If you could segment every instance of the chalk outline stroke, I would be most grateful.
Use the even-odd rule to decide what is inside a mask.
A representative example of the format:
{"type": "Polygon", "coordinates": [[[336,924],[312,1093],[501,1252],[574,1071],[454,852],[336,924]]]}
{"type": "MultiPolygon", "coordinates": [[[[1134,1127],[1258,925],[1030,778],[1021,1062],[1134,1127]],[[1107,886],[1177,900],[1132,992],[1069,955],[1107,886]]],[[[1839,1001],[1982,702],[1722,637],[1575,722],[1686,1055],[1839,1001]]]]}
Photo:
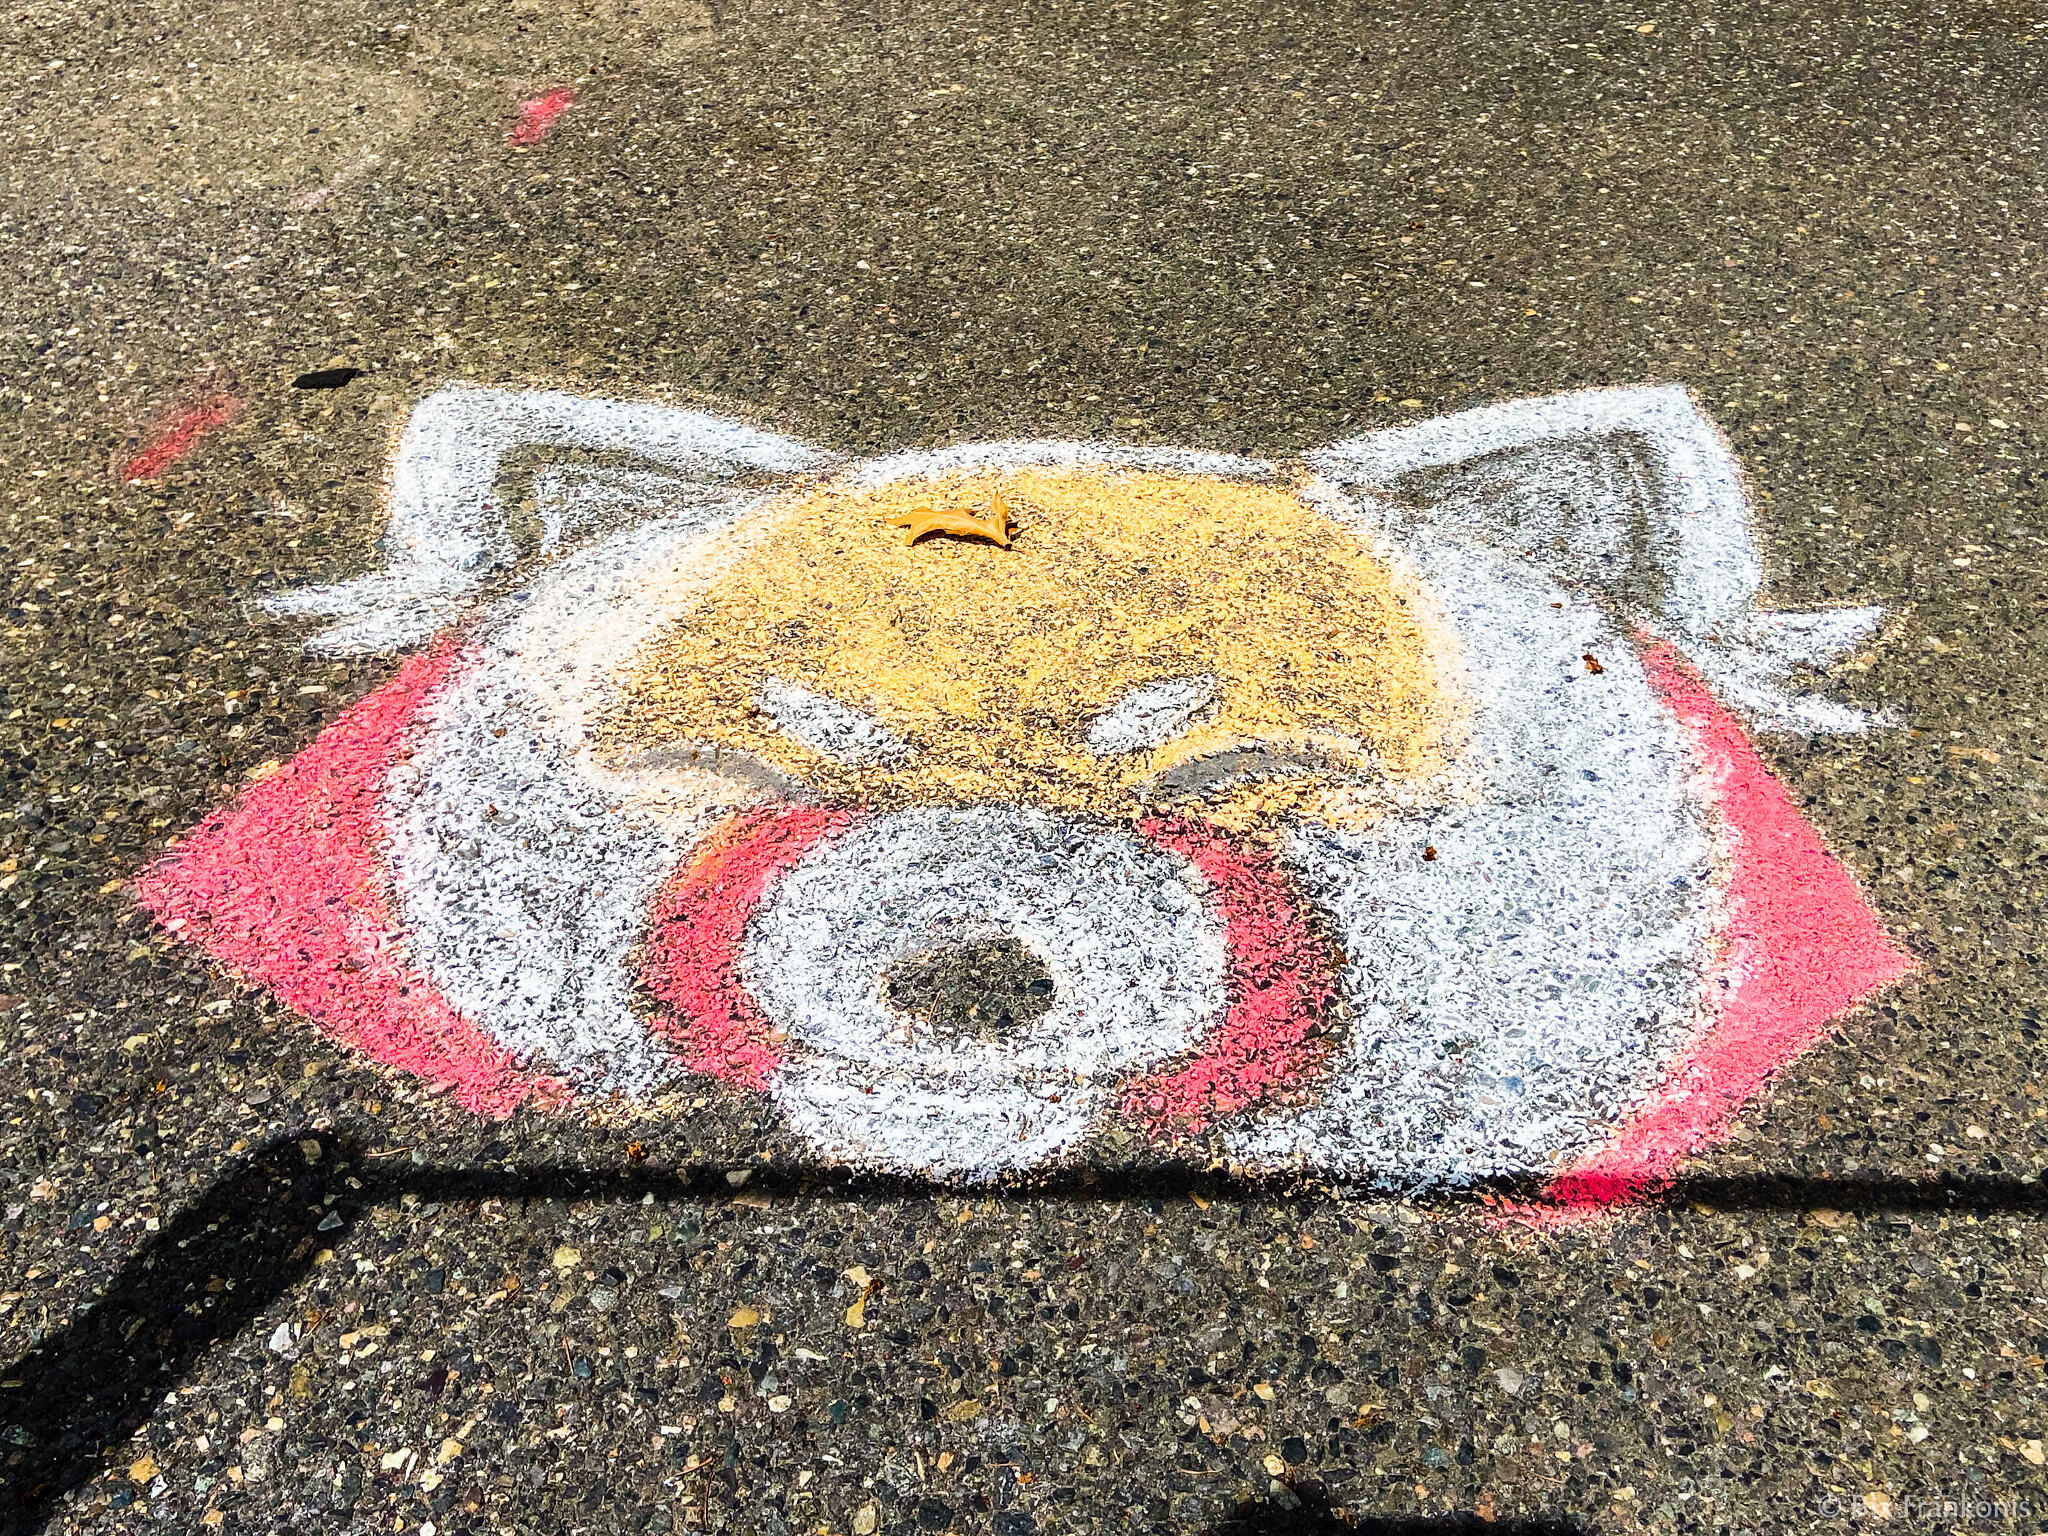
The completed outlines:
{"type": "MultiPolygon", "coordinates": [[[[1761,608],[1763,570],[1744,473],[1727,438],[1681,385],[1603,388],[1494,404],[1358,436],[1306,454],[1307,467],[1348,491],[1374,497],[1396,530],[1503,545],[1483,507],[1518,500],[1525,555],[1568,586],[1620,589],[1659,569],[1666,578],[1636,622],[1689,659],[1720,697],[1761,729],[1817,734],[1861,732],[1875,721],[1865,711],[1787,689],[1787,673],[1824,667],[1873,635],[1885,613],[1880,606],[1846,606],[1794,613],[1761,608]],[[1546,504],[1542,470],[1574,480],[1578,498],[1546,504]]],[[[406,420],[393,458],[382,570],[347,580],[269,594],[259,605],[273,616],[339,619],[305,641],[317,655],[381,655],[423,642],[458,618],[489,577],[521,559],[498,483],[505,458],[518,449],[562,449],[641,458],[661,467],[653,472],[570,464],[541,466],[534,479],[547,530],[540,553],[555,552],[578,508],[644,513],[730,493],[735,480],[824,471],[844,457],[696,408],[451,383],[423,399],[406,420]]],[[[1252,464],[1233,456],[1081,441],[973,445],[871,461],[860,480],[917,469],[935,474],[984,462],[1094,462],[1242,474],[1252,464]]]]}
{"type": "MultiPolygon", "coordinates": [[[[1781,614],[1760,609],[1762,570],[1743,473],[1728,442],[1682,387],[1603,389],[1493,405],[1351,439],[1304,456],[1304,465],[1382,526],[1391,543],[1467,544],[1526,561],[1563,587],[1596,597],[1620,628],[1637,630],[1672,710],[1699,742],[1703,762],[1734,796],[1749,798],[1753,827],[1783,858],[1829,870],[1856,893],[1717,699],[1764,728],[1806,733],[1862,731],[1872,718],[1831,700],[1794,695],[1784,680],[1797,667],[1817,668],[1873,633],[1883,614],[1876,606],[1781,614]]],[[[421,643],[459,620],[494,573],[522,562],[499,483],[514,450],[551,449],[637,457],[655,470],[571,462],[541,463],[532,476],[544,528],[537,553],[549,556],[586,531],[687,506],[752,499],[767,482],[844,465],[843,459],[704,411],[567,394],[451,385],[426,398],[407,421],[394,455],[386,569],[349,581],[273,595],[262,602],[271,613],[338,618],[306,643],[320,654],[373,654],[421,643]]],[[[1795,1056],[1827,1036],[1838,1015],[1911,965],[1874,930],[1867,983],[1846,999],[1780,995],[1793,1006],[1785,1017],[1702,1037],[1610,1142],[1568,1166],[1551,1189],[1565,1204],[1604,1205],[1666,1177],[1795,1056]]],[[[1117,465],[1260,478],[1282,474],[1280,466],[1223,455],[1086,442],[982,443],[871,460],[852,469],[856,482],[1009,463],[1117,465]]],[[[1778,924],[1761,899],[1759,924],[1778,924]]]]}

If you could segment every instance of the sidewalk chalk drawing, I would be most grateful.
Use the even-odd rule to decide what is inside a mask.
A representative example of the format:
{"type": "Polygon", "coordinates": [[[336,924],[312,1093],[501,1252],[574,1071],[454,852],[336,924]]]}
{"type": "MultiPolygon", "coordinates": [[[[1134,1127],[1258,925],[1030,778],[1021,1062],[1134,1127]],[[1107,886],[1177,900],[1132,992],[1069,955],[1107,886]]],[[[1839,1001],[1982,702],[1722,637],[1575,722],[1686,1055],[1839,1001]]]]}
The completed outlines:
{"type": "Polygon", "coordinates": [[[1560,1200],[1601,1204],[1655,1185],[1845,1013],[1912,966],[1753,747],[1748,731],[1857,732],[1872,722],[1794,682],[1872,636],[1879,609],[1767,612],[1745,484],[1727,442],[1681,388],[1610,389],[1494,405],[1338,443],[1293,462],[1086,442],[988,442],[853,462],[703,411],[549,392],[448,386],[417,405],[395,450],[383,570],[266,599],[274,615],[325,619],[306,644],[319,655],[409,654],[393,679],[174,846],[140,881],[141,900],[169,929],[372,1058],[440,1084],[481,1115],[623,1098],[655,1113],[717,1086],[772,1100],[793,1149],[826,1162],[969,1182],[1154,1156],[1410,1189],[1540,1178],[1560,1200]],[[906,978],[1000,951],[1031,1006],[935,1009],[906,999],[906,978]]]}

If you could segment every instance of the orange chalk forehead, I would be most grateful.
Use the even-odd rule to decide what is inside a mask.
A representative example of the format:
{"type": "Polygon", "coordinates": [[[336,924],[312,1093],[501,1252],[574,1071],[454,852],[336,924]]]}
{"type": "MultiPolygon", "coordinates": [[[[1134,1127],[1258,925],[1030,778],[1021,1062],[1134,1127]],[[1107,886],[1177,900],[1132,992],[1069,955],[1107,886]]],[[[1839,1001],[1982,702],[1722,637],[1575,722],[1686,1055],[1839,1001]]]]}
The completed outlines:
{"type": "Polygon", "coordinates": [[[632,658],[596,728],[600,754],[620,764],[654,747],[689,741],[740,750],[820,795],[875,805],[1017,803],[1121,815],[1177,765],[1253,745],[1337,770],[1244,775],[1211,797],[1233,800],[1240,820],[1330,809],[1368,777],[1412,778],[1438,765],[1445,726],[1432,641],[1395,572],[1352,533],[1283,487],[1210,477],[1102,468],[1006,467],[858,489],[828,484],[778,498],[735,534],[730,562],[699,598],[632,658]],[[1211,701],[1169,740],[1121,751],[1089,743],[1089,725],[1139,687],[1188,678],[1211,679],[1211,701]],[[869,717],[894,745],[861,764],[804,744],[778,725],[763,690],[797,688],[869,717]],[[936,510],[983,518],[998,505],[1010,517],[1011,547],[939,534],[905,546],[904,520],[936,510]]]}

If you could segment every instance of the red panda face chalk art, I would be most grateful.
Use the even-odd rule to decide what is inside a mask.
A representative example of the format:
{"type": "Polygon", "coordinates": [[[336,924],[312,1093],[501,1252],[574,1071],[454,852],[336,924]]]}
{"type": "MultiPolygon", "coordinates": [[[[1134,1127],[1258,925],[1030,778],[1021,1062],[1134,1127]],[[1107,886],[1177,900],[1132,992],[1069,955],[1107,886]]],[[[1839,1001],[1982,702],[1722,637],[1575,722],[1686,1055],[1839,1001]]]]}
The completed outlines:
{"type": "Polygon", "coordinates": [[[1765,612],[1747,492],[1729,445],[1681,388],[1611,389],[1500,404],[1348,440],[1290,462],[1083,442],[987,442],[852,462],[694,409],[452,385],[417,405],[396,448],[384,571],[266,599],[273,614],[330,619],[307,643],[320,655],[411,652],[394,679],[173,846],[139,885],[164,926],[371,1058],[445,1086],[478,1115],[591,1103],[686,1104],[707,1087],[772,1099],[793,1156],[962,1184],[1164,1159],[1407,1190],[1538,1180],[1564,1205],[1610,1202],[1656,1185],[1848,1010],[1911,968],[1750,742],[1748,731],[1851,732],[1872,722],[1788,683],[1871,637],[1880,611],[1765,612]],[[1001,963],[1013,993],[937,1009],[909,981],[1001,963]]]}

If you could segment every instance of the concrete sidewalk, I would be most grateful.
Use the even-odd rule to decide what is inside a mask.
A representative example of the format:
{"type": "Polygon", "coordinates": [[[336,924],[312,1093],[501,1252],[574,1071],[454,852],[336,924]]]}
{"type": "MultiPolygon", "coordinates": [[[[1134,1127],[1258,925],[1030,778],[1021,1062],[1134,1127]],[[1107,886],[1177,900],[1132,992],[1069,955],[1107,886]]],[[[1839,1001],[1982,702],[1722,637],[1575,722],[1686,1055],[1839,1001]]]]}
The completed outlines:
{"type": "MultiPolygon", "coordinates": [[[[1647,1531],[2048,1530],[2041,1003],[2047,537],[2037,464],[2048,335],[2040,17],[2023,8],[1119,5],[362,4],[360,0],[93,5],[17,4],[2,27],[0,481],[8,538],[0,959],[0,1362],[0,1530],[825,1533],[1647,1531]],[[1878,721],[1860,735],[1754,730],[1757,749],[1918,970],[1849,1011],[1648,1204],[1599,1221],[1531,1225],[1489,1198],[1532,1193],[1518,1178],[1404,1199],[1362,1177],[1286,1178],[1214,1157],[1092,1163],[986,1190],[811,1157],[767,1098],[670,1086],[661,1118],[627,1097],[493,1117],[349,1048],[144,914],[134,884],[169,845],[399,675],[393,655],[320,656],[258,597],[381,570],[395,441],[421,402],[452,382],[662,403],[738,419],[853,461],[979,439],[1059,439],[1277,460],[1484,405],[1599,387],[1681,384],[1740,455],[1771,612],[1882,605],[1884,624],[1806,690],[1878,721]]],[[[990,946],[969,1002],[912,1003],[948,1029],[997,992],[1028,1015],[1038,961],[990,946]]],[[[506,511],[507,540],[547,538],[539,493],[506,511]]],[[[610,459],[570,443],[561,458],[624,494],[610,459]]]]}

